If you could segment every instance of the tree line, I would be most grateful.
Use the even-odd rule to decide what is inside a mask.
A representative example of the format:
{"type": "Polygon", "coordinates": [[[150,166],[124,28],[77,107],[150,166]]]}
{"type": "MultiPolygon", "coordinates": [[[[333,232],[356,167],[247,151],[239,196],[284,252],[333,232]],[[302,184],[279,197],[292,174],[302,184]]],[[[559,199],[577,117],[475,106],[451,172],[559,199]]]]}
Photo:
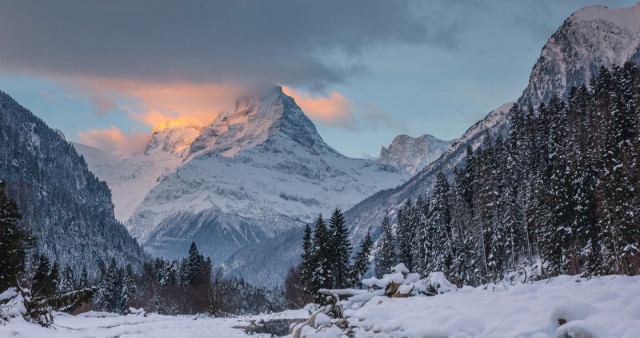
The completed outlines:
{"type": "MultiPolygon", "coordinates": [[[[171,261],[161,258],[146,261],[141,271],[135,271],[131,264],[119,265],[114,258],[108,265],[98,260],[98,276],[89,276],[86,266],[78,274],[67,264],[62,270],[56,260],[52,262],[47,256],[34,251],[34,244],[37,239],[19,223],[21,216],[16,203],[9,198],[5,190],[5,183],[0,181],[0,292],[14,287],[21,294],[28,312],[24,317],[45,326],[52,324],[51,310],[73,313],[79,310],[86,311],[91,309],[126,314],[131,306],[162,314],[185,314],[208,313],[218,316],[242,314],[253,314],[283,310],[290,306],[286,301],[281,288],[256,287],[239,278],[223,278],[221,269],[213,270],[211,259],[200,254],[195,243],[191,244],[188,254],[185,258],[171,261]]],[[[11,300],[5,298],[2,303],[11,300]]]]}
{"type": "Polygon", "coordinates": [[[361,243],[357,254],[352,255],[353,248],[349,238],[349,234],[341,209],[335,209],[327,224],[320,213],[313,228],[308,223],[304,231],[302,247],[301,263],[298,267],[290,269],[285,284],[285,293],[290,302],[299,306],[306,304],[312,298],[319,303],[324,300],[316,292],[320,289],[327,289],[346,288],[358,286],[363,275],[368,271],[370,264],[370,256],[373,243],[369,233],[361,243]]]}
{"type": "Polygon", "coordinates": [[[396,263],[402,262],[410,269],[425,275],[434,271],[443,271],[451,281],[460,285],[477,285],[502,279],[516,269],[524,269],[539,278],[565,274],[581,274],[587,276],[606,274],[637,275],[640,271],[640,71],[636,65],[629,63],[622,67],[602,68],[587,86],[571,88],[566,102],[557,97],[535,108],[514,106],[510,111],[510,130],[503,135],[485,135],[483,143],[477,150],[467,149],[465,165],[455,169],[450,178],[439,172],[431,196],[408,201],[395,213],[396,225],[392,226],[388,217],[384,220],[375,260],[377,276],[385,273],[396,263]]]}

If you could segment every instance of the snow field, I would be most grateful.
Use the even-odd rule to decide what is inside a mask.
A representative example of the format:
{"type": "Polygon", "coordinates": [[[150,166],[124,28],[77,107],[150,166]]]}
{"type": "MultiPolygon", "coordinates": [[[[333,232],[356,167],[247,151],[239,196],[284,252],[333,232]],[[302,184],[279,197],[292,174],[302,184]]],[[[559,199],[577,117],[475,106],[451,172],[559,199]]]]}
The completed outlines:
{"type": "MultiPolygon", "coordinates": [[[[432,336],[455,337],[628,337],[640,337],[640,277],[608,276],[586,279],[573,276],[560,276],[550,279],[527,284],[507,285],[491,284],[475,288],[469,287],[431,297],[419,296],[404,298],[390,298],[382,296],[374,296],[366,304],[351,302],[350,308],[345,308],[344,314],[356,337],[419,337],[432,336]]],[[[315,332],[305,331],[312,336],[335,336],[337,326],[327,326],[315,332]]]]}
{"type": "MultiPolygon", "coordinates": [[[[245,337],[249,335],[243,330],[254,321],[279,319],[303,318],[309,314],[306,310],[290,310],[279,313],[229,318],[216,318],[205,316],[170,316],[151,314],[144,316],[140,314],[132,314],[124,316],[103,312],[89,312],[75,316],[62,313],[55,313],[53,328],[44,328],[26,321],[20,317],[13,318],[8,322],[0,325],[0,337],[152,337],[156,338],[161,337],[181,338],[186,337],[245,337]]],[[[261,335],[267,337],[271,335],[261,335]]]]}

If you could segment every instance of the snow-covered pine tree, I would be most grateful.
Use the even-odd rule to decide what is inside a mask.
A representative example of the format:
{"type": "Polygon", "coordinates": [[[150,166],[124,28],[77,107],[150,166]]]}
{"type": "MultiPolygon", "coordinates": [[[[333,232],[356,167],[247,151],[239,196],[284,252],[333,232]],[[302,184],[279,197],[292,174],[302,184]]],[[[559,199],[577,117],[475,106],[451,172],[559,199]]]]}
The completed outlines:
{"type": "Polygon", "coordinates": [[[415,211],[415,222],[413,231],[414,235],[410,244],[413,267],[413,271],[423,274],[425,270],[425,243],[429,240],[427,231],[428,217],[430,210],[430,198],[424,198],[419,194],[414,207],[415,211]]]}
{"type": "Polygon", "coordinates": [[[416,223],[417,217],[414,205],[411,199],[407,199],[402,208],[398,211],[397,218],[396,235],[397,257],[397,261],[404,264],[410,271],[414,270],[412,251],[412,245],[417,225],[416,223]]]}
{"type": "Polygon", "coordinates": [[[32,294],[36,297],[48,297],[54,294],[57,288],[57,276],[58,278],[57,264],[54,263],[55,270],[53,269],[49,260],[45,255],[39,255],[37,268],[32,280],[32,287],[31,285],[32,294]]]}
{"type": "Polygon", "coordinates": [[[301,255],[302,260],[300,264],[300,277],[302,282],[304,286],[304,291],[310,294],[311,290],[310,288],[311,286],[312,275],[315,267],[314,250],[314,244],[313,242],[311,226],[308,223],[305,227],[303,238],[302,251],[303,251],[301,255]]]}
{"type": "Polygon", "coordinates": [[[447,273],[451,271],[453,261],[453,257],[451,237],[451,215],[450,192],[450,186],[447,179],[443,173],[439,172],[437,176],[433,194],[431,200],[432,204],[429,217],[429,221],[431,228],[430,235],[432,243],[431,249],[431,254],[427,255],[429,261],[427,262],[426,267],[427,272],[441,271],[447,273]]]}
{"type": "Polygon", "coordinates": [[[66,292],[74,290],[76,288],[77,284],[74,273],[70,265],[66,265],[62,272],[60,276],[60,282],[57,287],[58,287],[58,292],[66,292]]]}
{"type": "Polygon", "coordinates": [[[316,293],[319,288],[332,288],[334,279],[333,264],[332,266],[333,259],[332,255],[331,244],[333,237],[326,225],[321,214],[316,221],[314,231],[314,248],[313,252],[316,264],[311,277],[311,289],[313,292],[315,300],[321,302],[325,300],[316,293]]]}
{"type": "Polygon", "coordinates": [[[344,288],[350,285],[351,268],[350,259],[352,248],[349,238],[349,234],[345,224],[344,217],[340,209],[335,209],[329,221],[329,227],[332,232],[332,251],[334,280],[333,285],[334,288],[344,288]]]}
{"type": "Polygon", "coordinates": [[[375,273],[378,278],[380,278],[385,274],[390,273],[392,267],[397,264],[397,258],[396,243],[395,239],[388,215],[385,215],[381,227],[381,234],[378,239],[377,244],[377,251],[375,257],[375,273]]]}
{"type": "Polygon", "coordinates": [[[80,288],[84,288],[88,287],[90,283],[89,282],[88,272],[85,265],[84,267],[83,265],[83,269],[82,269],[79,281],[79,286],[80,288]]]}
{"type": "Polygon", "coordinates": [[[360,287],[361,285],[361,280],[368,270],[370,265],[370,261],[369,259],[373,243],[371,236],[368,231],[366,237],[360,244],[360,250],[356,255],[354,259],[354,263],[351,269],[351,284],[360,287]]]}

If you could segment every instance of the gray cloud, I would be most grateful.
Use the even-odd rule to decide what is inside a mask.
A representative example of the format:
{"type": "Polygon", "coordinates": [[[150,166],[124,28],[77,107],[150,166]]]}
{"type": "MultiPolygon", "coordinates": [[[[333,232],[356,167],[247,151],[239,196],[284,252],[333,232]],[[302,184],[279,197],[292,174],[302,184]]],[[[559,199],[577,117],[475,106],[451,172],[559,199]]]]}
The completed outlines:
{"type": "Polygon", "coordinates": [[[106,116],[109,112],[117,107],[116,101],[112,98],[104,95],[95,94],[90,96],[90,100],[93,104],[95,108],[94,114],[97,116],[106,116]]]}
{"type": "Polygon", "coordinates": [[[68,0],[64,1],[3,1],[0,5],[0,69],[7,71],[25,71],[48,76],[67,76],[128,78],[149,81],[227,82],[269,84],[282,83],[319,89],[329,84],[345,82],[349,76],[364,71],[360,65],[331,63],[324,60],[323,55],[335,53],[357,58],[370,47],[396,42],[405,43],[430,43],[453,46],[455,27],[439,24],[432,28],[425,18],[417,16],[409,1],[358,0],[354,1],[301,1],[297,0],[279,1],[117,1],[68,0]]]}

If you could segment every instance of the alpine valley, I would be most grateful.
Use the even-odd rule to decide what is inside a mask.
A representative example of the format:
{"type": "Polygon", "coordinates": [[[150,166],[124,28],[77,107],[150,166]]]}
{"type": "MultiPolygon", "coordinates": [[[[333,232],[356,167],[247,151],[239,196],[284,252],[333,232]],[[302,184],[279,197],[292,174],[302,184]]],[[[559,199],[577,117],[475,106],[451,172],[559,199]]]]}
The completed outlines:
{"type": "MultiPolygon", "coordinates": [[[[214,1],[94,2],[61,0],[56,2],[2,2],[0,84],[19,101],[0,90],[0,337],[245,336],[347,337],[640,337],[640,5],[615,9],[602,6],[577,7],[574,2],[454,2],[352,0],[348,1],[214,1]],[[455,140],[443,140],[424,133],[435,115],[459,109],[458,98],[476,109],[481,101],[501,104],[455,140]],[[542,40],[529,50],[523,32],[549,34],[548,25],[559,28],[546,41],[521,93],[500,94],[512,76],[526,82],[509,63],[525,56],[533,63],[542,40]],[[381,150],[377,158],[350,158],[328,144],[350,152],[381,150]],[[396,133],[410,121],[413,136],[396,133]],[[43,121],[57,123],[73,140],[43,121]]],[[[462,112],[436,132],[468,126],[462,112]]]]}
{"type": "Polygon", "coordinates": [[[288,267],[296,264],[300,253],[299,242],[303,225],[319,214],[337,208],[346,209],[379,190],[393,188],[407,180],[418,167],[423,167],[442,153],[448,144],[429,136],[413,139],[400,135],[388,149],[383,148],[384,160],[355,159],[343,156],[325,143],[310,120],[292,98],[283,93],[279,86],[259,95],[238,99],[235,110],[219,115],[210,125],[200,126],[186,124],[178,120],[158,125],[150,135],[144,153],[125,157],[80,144],[74,144],[79,153],[83,155],[91,170],[108,184],[112,191],[116,217],[123,222],[131,234],[153,255],[174,258],[183,254],[193,240],[203,253],[211,257],[215,265],[223,265],[228,274],[239,275],[254,283],[265,284],[279,284],[288,267]]]}
{"type": "Polygon", "coordinates": [[[486,135],[506,135],[510,127],[510,110],[516,102],[521,108],[546,103],[554,94],[567,99],[568,88],[588,83],[600,68],[640,61],[640,7],[609,9],[603,6],[590,6],[571,15],[546,43],[531,73],[528,85],[520,98],[496,108],[459,138],[452,141],[442,141],[428,135],[415,138],[405,135],[398,135],[388,148],[383,146],[378,160],[348,158],[340,154],[325,143],[313,124],[296,103],[278,87],[237,101],[235,110],[220,114],[209,126],[194,125],[178,120],[162,123],[149,136],[145,153],[128,156],[107,152],[78,143],[73,144],[87,162],[90,170],[111,188],[116,217],[150,254],[171,258],[180,257],[192,241],[229,275],[239,275],[253,283],[265,285],[278,285],[287,268],[299,262],[302,227],[319,214],[338,208],[344,209],[352,240],[356,244],[369,232],[377,237],[384,215],[390,214],[393,223],[396,212],[405,201],[432,192],[438,171],[451,178],[454,169],[464,163],[467,148],[478,149],[486,135]]]}

